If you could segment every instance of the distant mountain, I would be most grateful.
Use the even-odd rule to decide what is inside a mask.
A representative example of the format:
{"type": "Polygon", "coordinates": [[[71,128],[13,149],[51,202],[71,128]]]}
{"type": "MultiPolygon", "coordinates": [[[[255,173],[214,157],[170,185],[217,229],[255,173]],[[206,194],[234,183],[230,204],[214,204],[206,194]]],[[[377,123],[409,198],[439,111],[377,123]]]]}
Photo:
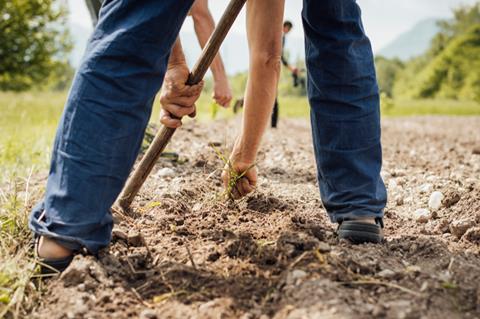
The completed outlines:
{"type": "Polygon", "coordinates": [[[438,19],[431,18],[431,19],[422,20],[412,28],[406,32],[400,35],[378,52],[377,55],[383,56],[387,58],[398,58],[402,60],[407,60],[413,57],[423,54],[429,48],[431,40],[439,32],[439,28],[437,25],[438,19]]]}
{"type": "MultiPolygon", "coordinates": [[[[248,70],[249,61],[247,40],[245,35],[235,33],[231,33],[227,37],[221,48],[221,52],[227,72],[233,74],[248,70]]],[[[70,61],[75,68],[79,65],[85,51],[86,45],[92,31],[91,29],[75,24],[71,24],[70,30],[74,44],[74,48],[71,55],[70,61]]],[[[194,32],[181,32],[182,45],[189,65],[193,66],[201,51],[196,37],[194,32]]],[[[286,50],[292,63],[299,59],[304,59],[305,54],[304,49],[303,39],[299,37],[289,36],[286,43],[286,50]]]]}

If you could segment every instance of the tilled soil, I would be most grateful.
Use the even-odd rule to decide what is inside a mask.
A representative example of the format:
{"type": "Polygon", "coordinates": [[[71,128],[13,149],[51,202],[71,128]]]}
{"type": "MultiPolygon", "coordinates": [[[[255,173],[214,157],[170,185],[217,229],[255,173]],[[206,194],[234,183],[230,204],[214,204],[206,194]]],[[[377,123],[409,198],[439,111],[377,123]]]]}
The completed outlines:
{"type": "Polygon", "coordinates": [[[44,318],[290,318],[480,318],[480,118],[422,117],[414,118],[386,119],[383,124],[384,166],[383,175],[389,191],[389,200],[386,212],[386,242],[381,245],[368,244],[355,246],[338,240],[321,204],[316,183],[316,173],[308,121],[284,120],[278,129],[267,133],[258,164],[260,180],[257,192],[240,202],[230,203],[223,200],[220,176],[223,164],[209,143],[215,143],[217,150],[231,146],[239,119],[205,125],[191,122],[178,132],[169,148],[181,154],[179,160],[161,159],[133,207],[135,218],[121,217],[114,230],[112,244],[98,258],[79,256],[61,277],[50,281],[45,295],[34,316],[44,318]],[[428,208],[429,198],[434,191],[440,191],[444,196],[439,209],[428,208]]]}

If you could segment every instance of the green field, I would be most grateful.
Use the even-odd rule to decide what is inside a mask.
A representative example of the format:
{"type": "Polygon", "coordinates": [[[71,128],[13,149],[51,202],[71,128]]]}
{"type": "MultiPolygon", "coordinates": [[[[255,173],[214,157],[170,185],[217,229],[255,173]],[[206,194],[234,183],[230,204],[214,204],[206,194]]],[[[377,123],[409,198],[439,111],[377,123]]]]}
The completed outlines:
{"type": "MultiPolygon", "coordinates": [[[[47,167],[56,127],[61,114],[67,93],[33,92],[27,93],[0,93],[0,154],[0,165],[2,165],[1,181],[16,172],[21,175],[32,169],[47,167]]],[[[465,102],[446,100],[422,100],[414,101],[403,100],[399,101],[390,101],[387,106],[382,108],[382,115],[389,116],[436,115],[480,115],[480,104],[473,102],[465,102]]],[[[306,98],[298,97],[280,97],[280,114],[284,117],[308,117],[309,109],[306,98]]],[[[209,95],[203,94],[198,104],[198,120],[203,121],[208,121],[212,119],[212,103],[209,95]]],[[[219,108],[215,118],[226,118],[234,116],[232,110],[219,108]]],[[[156,101],[151,121],[158,120],[159,105],[156,101]]]]}

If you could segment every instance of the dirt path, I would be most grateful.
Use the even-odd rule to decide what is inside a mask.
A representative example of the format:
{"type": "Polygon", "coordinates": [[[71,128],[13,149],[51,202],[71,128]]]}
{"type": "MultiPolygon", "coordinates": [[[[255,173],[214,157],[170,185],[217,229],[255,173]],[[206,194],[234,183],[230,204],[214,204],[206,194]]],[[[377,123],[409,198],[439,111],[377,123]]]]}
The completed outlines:
{"type": "Polygon", "coordinates": [[[443,118],[387,119],[384,123],[384,177],[389,189],[389,201],[386,213],[386,234],[388,239],[385,244],[353,246],[337,240],[319,200],[308,121],[283,121],[279,130],[268,133],[258,166],[261,173],[258,193],[234,205],[226,204],[218,198],[221,191],[219,180],[222,164],[207,143],[233,141],[234,132],[225,132],[226,123],[203,125],[191,124],[180,131],[171,147],[182,155],[177,164],[163,158],[136,204],[137,220],[124,220],[115,228],[113,243],[97,261],[90,257],[78,257],[61,278],[50,282],[46,296],[35,314],[41,318],[290,318],[480,318],[480,118],[443,118]],[[423,212],[417,210],[428,207],[429,196],[439,190],[444,196],[441,209],[423,212]]]}

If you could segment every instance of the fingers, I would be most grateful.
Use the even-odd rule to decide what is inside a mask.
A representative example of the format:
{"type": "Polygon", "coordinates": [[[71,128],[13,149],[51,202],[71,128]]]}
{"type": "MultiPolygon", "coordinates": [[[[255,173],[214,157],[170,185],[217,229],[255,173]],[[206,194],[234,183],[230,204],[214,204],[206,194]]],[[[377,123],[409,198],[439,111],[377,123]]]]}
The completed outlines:
{"type": "Polygon", "coordinates": [[[196,108],[195,103],[199,96],[203,88],[204,83],[203,81],[195,85],[190,86],[177,81],[167,81],[162,89],[162,94],[160,101],[162,105],[163,111],[160,122],[168,127],[177,128],[181,126],[181,122],[179,119],[185,116],[195,117],[196,113],[196,108]]]}
{"type": "Polygon", "coordinates": [[[214,94],[213,97],[213,98],[217,104],[223,107],[228,107],[232,99],[232,97],[227,95],[223,96],[214,94]]]}
{"type": "Polygon", "coordinates": [[[182,124],[181,120],[177,118],[172,117],[172,116],[169,112],[163,111],[162,112],[160,122],[167,127],[172,128],[177,128],[181,126],[182,124]]]}
{"type": "MultiPolygon", "coordinates": [[[[242,198],[253,192],[255,188],[246,177],[241,177],[237,182],[234,187],[230,190],[230,195],[232,199],[237,200],[242,198]]],[[[225,189],[228,189],[228,178],[223,177],[225,189]]]]}
{"type": "Polygon", "coordinates": [[[175,104],[163,104],[163,109],[167,112],[176,117],[181,118],[185,116],[189,115],[195,112],[195,105],[190,106],[188,107],[175,104]]]}

